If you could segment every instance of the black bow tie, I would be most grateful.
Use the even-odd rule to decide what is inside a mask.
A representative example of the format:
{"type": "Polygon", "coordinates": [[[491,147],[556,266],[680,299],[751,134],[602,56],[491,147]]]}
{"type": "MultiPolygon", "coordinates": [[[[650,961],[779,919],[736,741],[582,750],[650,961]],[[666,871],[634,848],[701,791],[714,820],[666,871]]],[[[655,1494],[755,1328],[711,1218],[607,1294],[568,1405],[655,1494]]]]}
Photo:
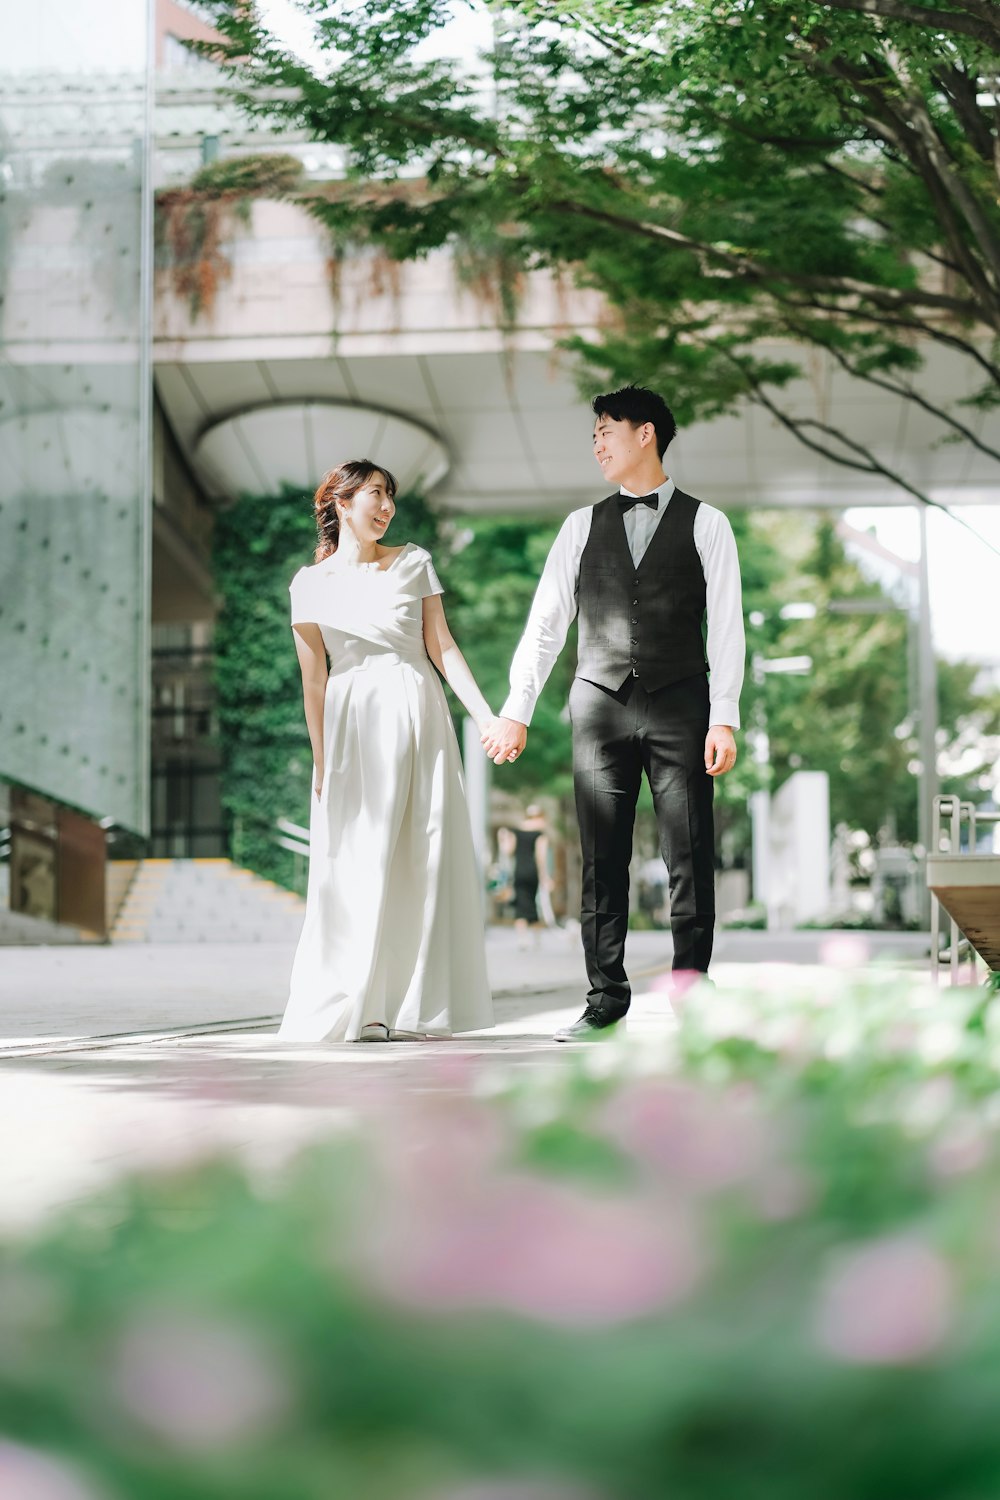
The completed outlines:
{"type": "Polygon", "coordinates": [[[654,511],[658,509],[658,492],[642,496],[627,496],[621,493],[618,498],[618,503],[623,514],[639,504],[645,505],[654,511]]]}

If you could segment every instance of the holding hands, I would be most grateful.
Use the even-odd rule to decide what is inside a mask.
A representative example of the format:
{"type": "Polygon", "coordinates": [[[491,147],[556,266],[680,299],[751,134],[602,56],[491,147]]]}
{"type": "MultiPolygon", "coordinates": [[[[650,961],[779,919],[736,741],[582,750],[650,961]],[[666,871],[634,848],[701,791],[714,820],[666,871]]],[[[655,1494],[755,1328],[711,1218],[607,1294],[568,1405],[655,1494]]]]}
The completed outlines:
{"type": "Polygon", "coordinates": [[[503,717],[493,717],[486,726],[481,737],[481,742],[488,757],[497,764],[512,762],[523,752],[527,741],[527,728],[523,723],[503,717]]]}

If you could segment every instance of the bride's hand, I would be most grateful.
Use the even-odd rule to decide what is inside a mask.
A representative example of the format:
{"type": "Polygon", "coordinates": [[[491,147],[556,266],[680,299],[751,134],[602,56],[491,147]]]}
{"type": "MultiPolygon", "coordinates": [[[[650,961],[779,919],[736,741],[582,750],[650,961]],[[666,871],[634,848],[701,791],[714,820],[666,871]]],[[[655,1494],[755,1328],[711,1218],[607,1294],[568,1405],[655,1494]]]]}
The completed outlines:
{"type": "Polygon", "coordinates": [[[314,768],[314,791],[317,799],[321,798],[323,779],[323,768],[314,768]]]}
{"type": "Polygon", "coordinates": [[[513,762],[524,749],[527,741],[527,728],[523,723],[503,717],[494,719],[482,737],[481,742],[488,757],[497,764],[513,762]]]}

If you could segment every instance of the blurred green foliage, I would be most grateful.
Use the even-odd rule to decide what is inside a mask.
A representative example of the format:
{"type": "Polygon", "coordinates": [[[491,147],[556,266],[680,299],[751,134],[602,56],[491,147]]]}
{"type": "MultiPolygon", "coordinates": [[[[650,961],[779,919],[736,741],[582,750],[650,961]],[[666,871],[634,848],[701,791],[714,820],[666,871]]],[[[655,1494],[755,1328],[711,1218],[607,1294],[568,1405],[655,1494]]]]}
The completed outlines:
{"type": "Polygon", "coordinates": [[[883,973],[855,980],[828,973],[821,989],[768,988],[688,998],[677,1033],[561,1054],[554,1067],[498,1075],[472,1098],[451,1072],[437,1088],[386,1101],[363,1081],[337,1089],[355,1121],[290,1163],[247,1164],[230,1155],[156,1167],[106,1189],[3,1245],[0,1251],[0,1470],[7,1493],[109,1500],[385,1500],[559,1494],[626,1500],[803,1500],[906,1495],[907,1500],[968,1500],[1000,1485],[1000,1280],[996,1273],[1000,1030],[984,991],[929,992],[883,973]]]}
{"type": "Polygon", "coordinates": [[[203,165],[191,179],[190,188],[193,192],[214,195],[234,194],[247,200],[257,197],[280,198],[296,191],[302,186],[305,174],[302,162],[290,154],[274,153],[252,153],[236,157],[220,157],[203,165]]]}
{"type": "MultiPolygon", "coordinates": [[[[738,863],[749,849],[748,793],[764,783],[777,787],[796,768],[825,771],[830,777],[831,818],[876,839],[890,821],[903,841],[916,839],[916,783],[909,767],[916,752],[906,600],[870,580],[849,557],[829,517],[808,513],[734,511],[731,518],[741,558],[749,657],[811,655],[814,668],[804,676],[765,675],[759,686],[748,669],[741,705],[743,727],[765,724],[770,740],[770,765],[761,769],[745,748],[736,769],[716,786],[717,831],[738,863]],[[816,607],[813,619],[781,619],[781,606],[805,601],[816,607]],[[870,603],[875,613],[839,614],[834,607],[843,602],[870,603]]],[[[307,823],[310,764],[297,666],[287,621],[287,585],[298,567],[311,561],[315,539],[310,496],[290,490],[277,498],[245,498],[218,516],[215,539],[215,573],[223,601],[216,637],[224,802],[235,860],[283,884],[294,884],[294,856],[273,843],[275,818],[307,823]]],[[[509,666],[559,521],[531,516],[443,517],[419,494],[400,495],[389,542],[413,541],[431,551],[445,588],[444,603],[451,628],[495,713],[507,697],[509,666]]],[[[495,784],[525,799],[542,794],[568,801],[572,794],[571,737],[566,706],[575,663],[575,627],[538,703],[529,734],[529,754],[495,773],[495,784]]],[[[943,788],[980,802],[1000,734],[1000,692],[975,690],[976,666],[941,661],[939,671],[942,748],[965,745],[961,774],[944,778],[943,788]]],[[[463,709],[448,694],[459,733],[463,709]]],[[[645,785],[639,814],[651,817],[645,785]]]]}

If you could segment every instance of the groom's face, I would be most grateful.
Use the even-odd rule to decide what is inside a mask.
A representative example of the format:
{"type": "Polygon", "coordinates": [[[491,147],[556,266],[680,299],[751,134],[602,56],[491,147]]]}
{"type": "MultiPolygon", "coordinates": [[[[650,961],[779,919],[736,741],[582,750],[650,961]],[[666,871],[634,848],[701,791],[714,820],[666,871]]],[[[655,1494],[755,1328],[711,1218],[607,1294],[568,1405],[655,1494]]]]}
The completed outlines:
{"type": "Polygon", "coordinates": [[[655,430],[650,422],[637,427],[626,419],[616,420],[602,414],[595,421],[593,440],[594,456],[606,478],[613,484],[619,484],[645,456],[650,434],[655,441],[655,430]]]}

